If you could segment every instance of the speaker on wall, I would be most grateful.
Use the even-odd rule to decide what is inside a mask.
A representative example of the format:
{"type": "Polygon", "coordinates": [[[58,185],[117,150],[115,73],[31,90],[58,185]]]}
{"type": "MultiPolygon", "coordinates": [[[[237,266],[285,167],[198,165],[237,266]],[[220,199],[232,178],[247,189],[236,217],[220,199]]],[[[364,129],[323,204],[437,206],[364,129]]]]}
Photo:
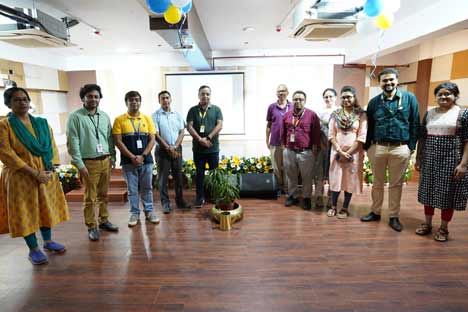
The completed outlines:
{"type": "Polygon", "coordinates": [[[240,174],[239,178],[240,192],[240,197],[271,198],[277,198],[280,190],[277,181],[276,177],[273,173],[259,174],[250,174],[246,173],[244,174],[240,174]]]}

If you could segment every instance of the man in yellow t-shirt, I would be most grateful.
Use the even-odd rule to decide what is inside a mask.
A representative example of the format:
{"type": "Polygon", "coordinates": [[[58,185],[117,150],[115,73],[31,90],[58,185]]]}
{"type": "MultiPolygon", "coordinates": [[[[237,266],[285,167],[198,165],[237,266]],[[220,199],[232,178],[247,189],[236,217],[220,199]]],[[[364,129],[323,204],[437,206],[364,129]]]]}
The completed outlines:
{"type": "Polygon", "coordinates": [[[121,159],[122,171],[127,183],[130,206],[130,213],[128,226],[132,227],[138,224],[140,220],[139,197],[139,191],[141,194],[141,199],[146,220],[154,224],[158,224],[160,220],[154,212],[153,201],[152,182],[153,160],[151,152],[155,143],[155,127],[151,117],[140,113],[141,99],[141,95],[136,91],[129,91],[125,96],[125,101],[127,108],[127,113],[119,116],[115,119],[112,131],[114,138],[115,144],[121,152],[121,159]]]}

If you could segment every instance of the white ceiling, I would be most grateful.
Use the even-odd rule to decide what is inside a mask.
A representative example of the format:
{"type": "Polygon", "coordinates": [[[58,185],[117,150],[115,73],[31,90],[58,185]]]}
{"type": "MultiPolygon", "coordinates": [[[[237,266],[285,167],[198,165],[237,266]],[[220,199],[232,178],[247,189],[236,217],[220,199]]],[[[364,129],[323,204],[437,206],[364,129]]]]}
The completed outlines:
{"type": "MultiPolygon", "coordinates": [[[[278,51],[284,54],[303,53],[309,54],[320,53],[324,54],[359,51],[353,55],[353,60],[366,61],[373,50],[365,47],[376,45],[377,31],[373,34],[358,34],[326,42],[308,42],[298,39],[288,38],[291,19],[285,19],[298,0],[193,0],[209,43],[215,55],[228,55],[253,54],[264,55],[278,51]],[[246,32],[242,29],[248,26],[254,27],[254,31],[246,32]],[[276,26],[283,22],[282,31],[276,32],[276,26]]],[[[31,1],[39,8],[43,7],[46,12],[55,16],[66,15],[76,17],[82,22],[70,29],[71,41],[77,46],[69,48],[53,49],[52,53],[56,53],[66,57],[85,56],[98,56],[170,53],[178,54],[182,53],[174,50],[165,43],[158,34],[149,30],[149,12],[145,5],[145,0],[43,0],[39,1],[26,0],[22,1],[1,1],[5,3],[31,1]],[[93,27],[101,30],[101,35],[97,36],[93,34],[93,27]]],[[[391,29],[386,36],[390,39],[400,36],[398,40],[389,40],[385,48],[393,51],[399,46],[406,48],[412,44],[405,41],[404,35],[417,43],[418,34],[413,34],[418,29],[426,39],[442,29],[462,20],[459,14],[464,14],[468,20],[468,0],[452,0],[465,8],[443,5],[446,0],[401,0],[401,7],[395,17],[395,30],[406,30],[393,34],[391,29]],[[423,12],[431,13],[435,11],[440,13],[434,16],[422,17],[423,12]],[[439,7],[445,7],[446,10],[439,11],[439,7]],[[426,33],[419,29],[427,29],[426,33]],[[457,20],[452,21],[456,16],[457,20]],[[448,20],[443,22],[438,20],[448,20]]],[[[464,27],[460,24],[454,31],[464,27]]],[[[333,0],[337,1],[348,2],[351,0],[333,0]]],[[[365,0],[355,0],[361,3],[365,0]]]]}

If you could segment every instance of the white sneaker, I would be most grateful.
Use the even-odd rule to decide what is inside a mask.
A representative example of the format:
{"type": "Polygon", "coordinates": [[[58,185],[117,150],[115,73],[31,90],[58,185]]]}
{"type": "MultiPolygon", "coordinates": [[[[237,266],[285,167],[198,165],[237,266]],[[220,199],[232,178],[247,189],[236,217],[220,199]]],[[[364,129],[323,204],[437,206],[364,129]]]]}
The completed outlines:
{"type": "Polygon", "coordinates": [[[129,227],[133,227],[137,225],[140,221],[139,219],[139,215],[133,214],[131,214],[129,218],[128,225],[129,227]]]}
{"type": "Polygon", "coordinates": [[[147,213],[146,214],[146,220],[151,223],[154,224],[159,224],[160,222],[160,220],[154,212],[149,212],[147,213]]]}

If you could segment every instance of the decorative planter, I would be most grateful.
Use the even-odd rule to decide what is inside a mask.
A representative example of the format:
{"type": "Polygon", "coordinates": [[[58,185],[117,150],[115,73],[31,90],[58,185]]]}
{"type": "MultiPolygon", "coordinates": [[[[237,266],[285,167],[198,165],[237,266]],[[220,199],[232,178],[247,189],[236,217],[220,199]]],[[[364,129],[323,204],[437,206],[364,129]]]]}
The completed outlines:
{"type": "Polygon", "coordinates": [[[213,205],[213,207],[210,212],[212,219],[218,222],[220,222],[221,218],[222,218],[222,214],[228,212],[229,214],[230,215],[225,214],[223,217],[224,219],[228,218],[230,220],[224,221],[230,224],[232,224],[236,222],[241,220],[243,217],[243,209],[241,205],[235,201],[234,205],[234,209],[230,210],[222,210],[213,205]]]}

